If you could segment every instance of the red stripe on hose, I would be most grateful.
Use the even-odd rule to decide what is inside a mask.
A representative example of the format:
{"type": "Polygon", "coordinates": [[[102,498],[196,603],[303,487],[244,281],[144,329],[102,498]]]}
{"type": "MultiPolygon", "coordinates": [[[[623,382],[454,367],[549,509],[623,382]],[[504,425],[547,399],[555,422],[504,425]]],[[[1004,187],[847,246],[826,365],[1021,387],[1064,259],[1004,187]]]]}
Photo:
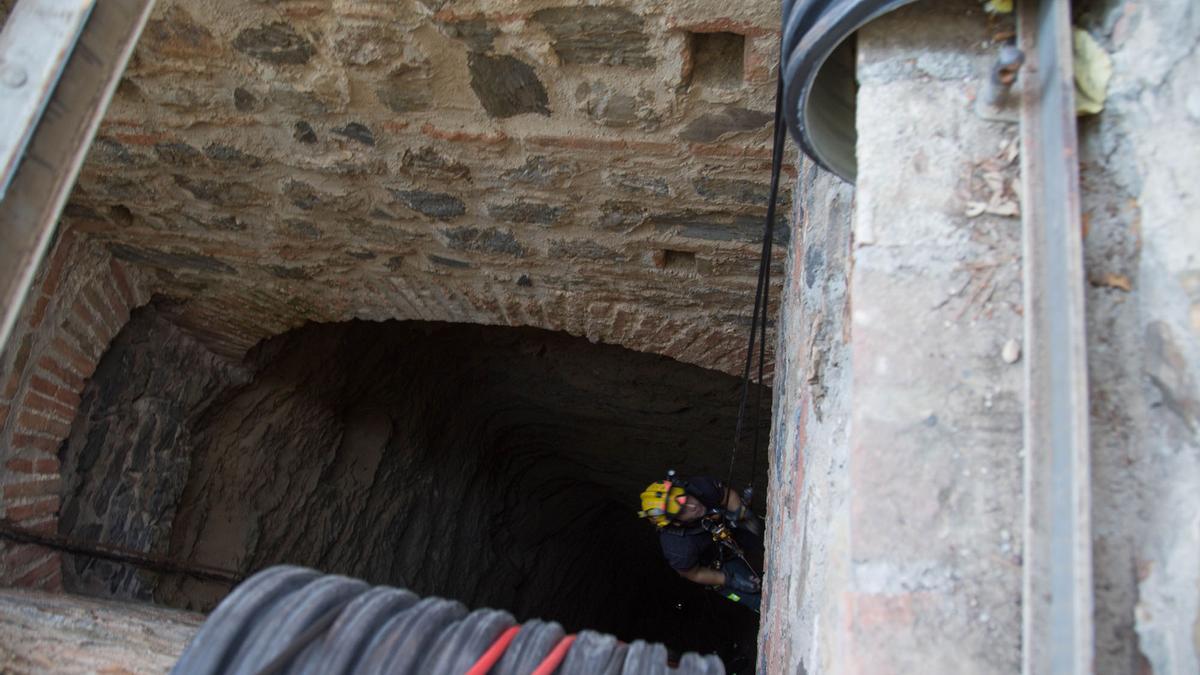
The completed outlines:
{"type": "Polygon", "coordinates": [[[554,648],[532,673],[532,675],[550,675],[555,671],[565,658],[568,651],[575,640],[576,636],[573,634],[563,637],[554,648]]]}
{"type": "Polygon", "coordinates": [[[504,631],[488,649],[466,673],[466,675],[486,675],[489,671],[501,657],[520,629],[520,625],[511,627],[504,631]]]}

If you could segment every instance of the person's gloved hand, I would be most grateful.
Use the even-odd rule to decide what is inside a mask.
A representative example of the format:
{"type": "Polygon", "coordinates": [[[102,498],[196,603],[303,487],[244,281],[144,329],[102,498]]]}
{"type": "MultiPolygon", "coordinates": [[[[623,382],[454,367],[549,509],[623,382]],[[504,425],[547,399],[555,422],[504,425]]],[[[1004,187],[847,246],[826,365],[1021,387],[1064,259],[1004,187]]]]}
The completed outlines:
{"type": "Polygon", "coordinates": [[[755,575],[751,573],[739,573],[733,568],[727,568],[724,570],[725,582],[723,588],[736,593],[751,594],[756,594],[761,592],[761,580],[755,575]]]}
{"type": "Polygon", "coordinates": [[[746,530],[755,536],[762,537],[764,530],[764,525],[762,519],[747,508],[742,521],[737,525],[746,530]]]}
{"type": "Polygon", "coordinates": [[[735,510],[726,510],[724,513],[726,519],[731,526],[744,529],[757,536],[761,536],[763,532],[763,525],[762,520],[747,507],[743,506],[735,510]]]}

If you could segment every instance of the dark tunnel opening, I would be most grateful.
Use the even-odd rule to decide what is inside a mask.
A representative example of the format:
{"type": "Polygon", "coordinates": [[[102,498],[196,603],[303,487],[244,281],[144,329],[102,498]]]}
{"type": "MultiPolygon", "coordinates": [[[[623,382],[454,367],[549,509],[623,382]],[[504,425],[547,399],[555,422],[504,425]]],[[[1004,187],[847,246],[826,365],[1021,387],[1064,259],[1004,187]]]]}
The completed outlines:
{"type": "MultiPolygon", "coordinates": [[[[265,341],[234,366],[212,355],[149,306],[138,311],[110,347],[85,390],[79,416],[61,449],[65,491],[59,533],[73,538],[122,546],[247,573],[278,563],[298,564],[511,612],[519,620],[537,617],[559,621],[568,630],[594,629],[632,640],[661,641],[673,650],[753,655],[758,620],[751,612],[681,578],[663,561],[653,526],[636,517],[639,491],[671,466],[685,474],[725,477],[740,391],[738,378],[660,357],[538,329],[400,321],[311,324],[265,341]]],[[[83,593],[149,600],[176,607],[209,610],[228,592],[230,586],[77,556],[63,564],[68,589],[83,593]]],[[[734,482],[739,487],[749,480],[749,453],[743,453],[734,482]]],[[[765,439],[770,410],[763,410],[760,431],[765,439]]],[[[765,466],[755,484],[765,486],[765,466]]]]}

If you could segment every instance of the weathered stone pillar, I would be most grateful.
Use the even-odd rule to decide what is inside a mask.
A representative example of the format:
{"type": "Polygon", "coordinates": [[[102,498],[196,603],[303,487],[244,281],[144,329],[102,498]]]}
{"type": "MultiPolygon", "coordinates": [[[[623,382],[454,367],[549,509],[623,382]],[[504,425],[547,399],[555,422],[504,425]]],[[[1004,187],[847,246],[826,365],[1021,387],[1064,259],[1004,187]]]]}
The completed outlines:
{"type": "Polygon", "coordinates": [[[1020,664],[1022,476],[1020,232],[1012,185],[1017,178],[1016,125],[987,121],[975,114],[975,102],[997,49],[992,37],[1004,28],[971,1],[922,2],[877,20],[858,33],[858,176],[848,263],[844,262],[846,215],[831,205],[845,203],[844,192],[830,191],[822,208],[809,195],[791,254],[781,353],[780,400],[772,481],[774,535],[762,650],[767,671],[823,673],[1016,672],[1020,664]]]}

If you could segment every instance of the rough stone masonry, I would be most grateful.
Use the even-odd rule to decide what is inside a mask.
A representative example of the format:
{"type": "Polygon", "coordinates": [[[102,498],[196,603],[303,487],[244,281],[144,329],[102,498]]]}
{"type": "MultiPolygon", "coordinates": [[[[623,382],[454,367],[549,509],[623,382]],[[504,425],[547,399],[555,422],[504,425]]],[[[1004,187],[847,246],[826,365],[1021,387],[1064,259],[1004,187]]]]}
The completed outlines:
{"type": "MultiPolygon", "coordinates": [[[[62,499],[58,451],[98,360],[134,309],[156,297],[162,314],[217,355],[236,361],[258,342],[310,321],[413,319],[546,328],[729,372],[737,371],[756,278],[758,234],[765,209],[778,11],[773,2],[641,1],[582,7],[580,3],[290,0],[276,3],[158,2],[92,149],[9,345],[0,357],[0,515],[32,527],[55,529],[62,499]]],[[[27,586],[59,587],[61,577],[57,555],[19,547],[0,555],[0,577],[27,586]]]]}

